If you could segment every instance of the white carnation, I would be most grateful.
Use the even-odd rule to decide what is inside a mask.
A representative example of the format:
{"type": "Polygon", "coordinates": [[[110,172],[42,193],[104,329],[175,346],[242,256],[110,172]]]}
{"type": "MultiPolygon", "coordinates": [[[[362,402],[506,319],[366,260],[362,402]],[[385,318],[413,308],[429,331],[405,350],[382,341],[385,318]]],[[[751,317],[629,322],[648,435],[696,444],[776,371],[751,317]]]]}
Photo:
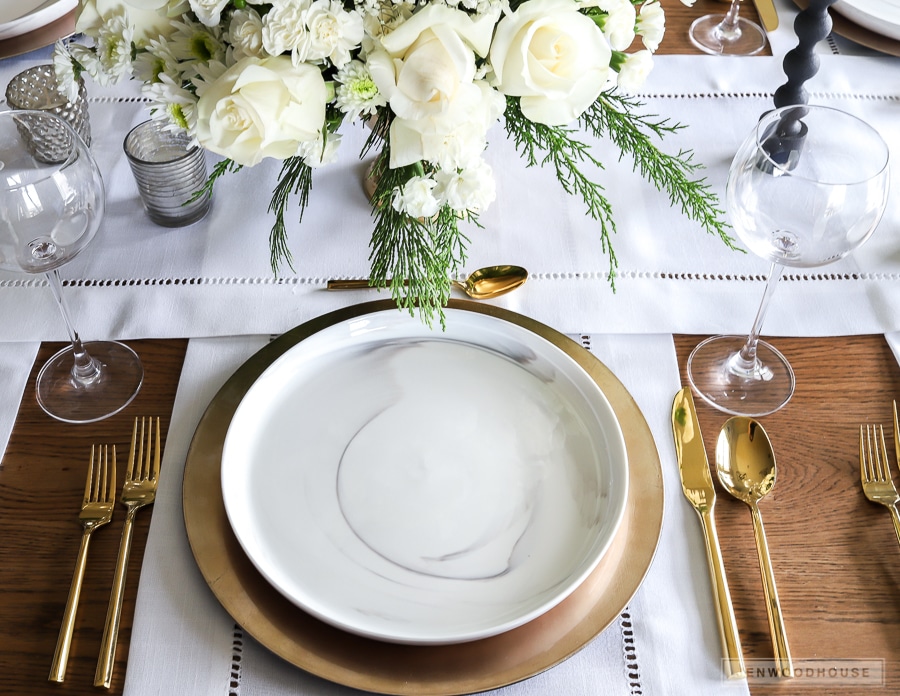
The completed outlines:
{"type": "Polygon", "coordinates": [[[295,62],[317,61],[327,58],[339,69],[351,60],[351,51],[358,48],[363,38],[364,32],[362,17],[355,11],[345,11],[340,0],[315,0],[304,14],[304,21],[307,32],[302,33],[292,55],[295,62]]]}
{"type": "Polygon", "coordinates": [[[435,175],[437,185],[434,192],[436,197],[455,211],[462,212],[480,213],[486,210],[496,198],[496,186],[491,167],[485,162],[481,160],[469,167],[458,171],[439,170],[435,175]]]}
{"type": "Polygon", "coordinates": [[[221,19],[221,14],[225,7],[229,4],[229,0],[189,0],[190,8],[197,17],[200,22],[207,26],[214,26],[218,25],[221,19]]]}
{"type": "Polygon", "coordinates": [[[657,0],[653,0],[643,4],[640,11],[640,15],[637,21],[637,33],[641,36],[644,46],[652,52],[657,50],[664,36],[665,28],[665,16],[664,11],[660,4],[657,0]]]}
{"type": "Polygon", "coordinates": [[[281,0],[275,2],[263,20],[262,36],[263,46],[270,55],[275,56],[292,51],[300,42],[305,32],[303,14],[310,4],[305,0],[281,0]]]}
{"type": "Polygon", "coordinates": [[[313,168],[318,168],[329,164],[336,161],[339,147],[341,140],[341,135],[336,133],[332,133],[323,138],[321,134],[317,140],[308,142],[301,143],[297,155],[303,157],[305,164],[313,168]]]}
{"type": "Polygon", "coordinates": [[[228,39],[234,50],[234,54],[236,59],[248,56],[262,57],[264,55],[262,30],[263,22],[258,12],[251,8],[245,8],[234,12],[229,24],[228,39]]]}
{"type": "Polygon", "coordinates": [[[434,179],[426,176],[414,176],[400,188],[395,188],[393,194],[392,205],[395,210],[415,218],[430,218],[438,212],[441,206],[433,192],[437,183],[434,179]]]}
{"type": "Polygon", "coordinates": [[[617,82],[617,86],[625,92],[636,93],[644,83],[653,66],[653,62],[652,53],[648,50],[642,50],[633,54],[627,55],[625,60],[619,70],[617,82]]]}
{"type": "Polygon", "coordinates": [[[624,51],[631,45],[635,37],[636,11],[630,0],[599,0],[597,6],[609,14],[602,28],[611,48],[617,51],[624,51]]]}

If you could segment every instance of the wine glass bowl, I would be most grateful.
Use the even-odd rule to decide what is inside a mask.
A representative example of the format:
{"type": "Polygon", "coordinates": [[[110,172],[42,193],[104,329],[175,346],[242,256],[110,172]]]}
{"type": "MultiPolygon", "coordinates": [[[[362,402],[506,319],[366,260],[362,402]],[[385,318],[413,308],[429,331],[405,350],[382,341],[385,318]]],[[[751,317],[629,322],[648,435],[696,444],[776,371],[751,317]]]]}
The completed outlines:
{"type": "Polygon", "coordinates": [[[57,419],[75,423],[96,421],[120,411],[135,397],[143,379],[143,367],[133,350],[115,341],[82,342],[73,327],[62,291],[59,268],[81,253],[96,235],[105,210],[105,192],[100,172],[86,144],[63,119],[44,111],[0,111],[0,269],[45,275],[64,320],[72,344],[51,358],[39,373],[36,386],[37,401],[47,413],[57,419]]]}
{"type": "Polygon", "coordinates": [[[713,407],[734,415],[763,416],[782,408],[792,396],[796,380],[787,358],[759,337],[770,300],[784,267],[817,267],[839,260],[864,243],[874,232],[886,208],[889,180],[889,149],[877,131],[857,117],[826,106],[787,106],[765,114],[736,152],[729,172],[725,201],[728,217],[739,239],[750,251],[772,264],[762,300],[749,336],[715,336],[700,343],[688,357],[687,375],[696,392],[713,407]]]}

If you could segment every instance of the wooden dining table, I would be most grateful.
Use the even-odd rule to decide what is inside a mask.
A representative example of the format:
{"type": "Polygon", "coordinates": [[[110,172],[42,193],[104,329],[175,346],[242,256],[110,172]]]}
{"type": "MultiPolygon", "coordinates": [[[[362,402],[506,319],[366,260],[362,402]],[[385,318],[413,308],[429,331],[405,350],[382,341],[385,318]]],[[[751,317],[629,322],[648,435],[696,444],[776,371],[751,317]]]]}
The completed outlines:
{"type": "MultiPolygon", "coordinates": [[[[866,423],[890,425],[892,400],[900,394],[900,367],[882,335],[772,338],[793,365],[797,379],[797,393],[784,409],[761,420],[777,452],[778,476],[774,491],[761,504],[790,645],[795,659],[880,665],[881,693],[900,693],[900,549],[887,509],[866,501],[860,485],[858,454],[859,425],[866,423]]],[[[119,541],[119,525],[112,524],[94,534],[76,622],[66,681],[58,685],[47,680],[81,534],[78,516],[91,444],[116,444],[123,465],[134,416],[159,415],[163,437],[167,433],[188,339],[148,339],[130,342],[145,365],[145,382],[135,401],[116,416],[88,425],[65,424],[48,417],[37,404],[33,386],[38,368],[61,344],[43,343],[33,367],[0,469],[0,692],[13,695],[98,693],[93,681],[119,541]]],[[[774,659],[748,507],[718,488],[717,522],[752,694],[852,694],[870,691],[846,679],[834,686],[818,681],[810,687],[802,679],[772,680],[762,669],[774,659]]],[[[138,514],[125,587],[124,610],[111,694],[122,693],[143,552],[153,507],[138,514]]],[[[686,39],[688,24],[701,14],[726,7],[715,0],[700,0],[691,8],[675,0],[665,0],[667,32],[661,53],[697,53],[686,39]]],[[[727,416],[696,400],[710,462],[714,460],[715,436],[727,416]]],[[[676,335],[674,341],[685,385],[684,366],[691,349],[704,336],[676,335]]],[[[688,505],[678,491],[667,491],[666,505],[688,505]]],[[[891,453],[895,433],[887,426],[891,453]]]]}

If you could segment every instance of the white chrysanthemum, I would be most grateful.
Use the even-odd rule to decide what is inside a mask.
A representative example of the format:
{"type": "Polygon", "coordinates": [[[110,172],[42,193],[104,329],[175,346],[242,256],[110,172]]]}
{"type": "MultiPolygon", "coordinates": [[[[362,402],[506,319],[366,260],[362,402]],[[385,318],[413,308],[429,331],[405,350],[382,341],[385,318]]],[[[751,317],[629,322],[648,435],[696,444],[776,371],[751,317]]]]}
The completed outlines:
{"type": "Polygon", "coordinates": [[[642,50],[626,56],[625,60],[618,71],[617,85],[622,91],[633,93],[637,92],[644,83],[653,66],[652,52],[648,50],[642,50]]]}
{"type": "Polygon", "coordinates": [[[341,138],[340,134],[335,133],[327,135],[327,138],[320,137],[314,141],[301,143],[297,155],[302,157],[307,165],[313,168],[317,168],[330,164],[336,160],[341,138]]]}
{"type": "Polygon", "coordinates": [[[640,10],[640,14],[637,20],[636,29],[637,33],[642,37],[642,41],[645,47],[653,53],[657,50],[664,36],[665,28],[665,16],[664,11],[660,4],[657,0],[653,0],[643,4],[640,10]]]}
{"type": "Polygon", "coordinates": [[[131,72],[131,55],[133,36],[133,28],[123,10],[105,16],[103,25],[100,27],[96,41],[96,52],[102,71],[107,74],[110,84],[115,84],[131,72]]]}
{"type": "Polygon", "coordinates": [[[178,59],[174,54],[167,39],[160,37],[149,42],[145,50],[138,53],[133,62],[133,72],[138,79],[143,82],[155,82],[159,80],[160,74],[166,74],[171,76],[180,75],[180,68],[178,59]]]}
{"type": "MultiPolygon", "coordinates": [[[[213,61],[225,61],[226,46],[221,39],[221,33],[218,27],[207,27],[184,16],[181,20],[173,20],[174,31],[169,40],[169,45],[172,53],[179,61],[186,62],[192,66],[198,63],[207,63],[213,61]]],[[[182,67],[183,71],[188,72],[194,71],[182,67]]]]}
{"type": "Polygon", "coordinates": [[[189,0],[190,8],[201,23],[207,26],[214,26],[218,25],[221,19],[221,14],[225,7],[229,4],[229,0],[189,0]]]}
{"type": "Polygon", "coordinates": [[[434,193],[437,198],[455,211],[462,212],[480,213],[486,210],[496,198],[496,186],[491,168],[486,162],[480,160],[469,167],[458,171],[439,170],[435,175],[437,183],[434,193]]]}
{"type": "Polygon", "coordinates": [[[177,83],[169,75],[161,73],[157,82],[143,84],[142,93],[151,100],[150,109],[152,118],[162,121],[167,124],[167,129],[184,131],[193,137],[196,131],[196,111],[197,97],[177,83]]]}
{"type": "Polygon", "coordinates": [[[363,116],[374,116],[378,108],[386,106],[387,102],[373,81],[366,65],[358,60],[352,60],[341,68],[335,77],[338,84],[336,91],[336,105],[353,120],[363,116]]]}
{"type": "Polygon", "coordinates": [[[70,102],[75,102],[78,97],[79,87],[75,67],[74,60],[62,40],[56,42],[53,53],[53,62],[57,83],[57,89],[70,102]]]}
{"type": "Polygon", "coordinates": [[[295,64],[310,61],[317,61],[328,58],[338,69],[351,60],[351,52],[359,47],[364,35],[362,16],[355,11],[345,11],[340,0],[315,0],[304,14],[304,21],[307,31],[301,35],[292,55],[295,64]]]}
{"type": "Polygon", "coordinates": [[[269,54],[275,56],[290,52],[298,45],[305,31],[303,12],[310,6],[308,0],[281,0],[275,2],[263,20],[262,36],[263,46],[269,54]]]}
{"type": "Polygon", "coordinates": [[[265,53],[263,46],[263,37],[262,33],[263,23],[261,16],[252,7],[234,11],[229,24],[227,39],[234,51],[234,58],[239,59],[246,56],[264,57],[265,53]]]}
{"type": "Polygon", "coordinates": [[[437,183],[434,179],[426,176],[416,176],[407,181],[402,187],[395,188],[393,192],[392,205],[395,210],[415,218],[429,218],[435,215],[440,209],[440,203],[434,195],[433,191],[437,183]]]}
{"type": "Polygon", "coordinates": [[[78,44],[72,44],[69,49],[71,54],[89,76],[92,80],[105,87],[111,86],[114,82],[113,77],[104,70],[95,51],[85,46],[78,44]]]}

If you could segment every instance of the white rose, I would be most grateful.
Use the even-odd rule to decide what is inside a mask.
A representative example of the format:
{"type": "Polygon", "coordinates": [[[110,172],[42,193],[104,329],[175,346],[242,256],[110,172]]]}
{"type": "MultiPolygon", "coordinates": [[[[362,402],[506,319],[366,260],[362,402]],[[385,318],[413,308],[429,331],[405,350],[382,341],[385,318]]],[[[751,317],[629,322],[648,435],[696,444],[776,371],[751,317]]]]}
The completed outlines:
{"type": "Polygon", "coordinates": [[[76,31],[93,37],[97,36],[105,18],[119,11],[124,12],[128,22],[133,28],[135,42],[139,45],[144,45],[152,39],[170,35],[173,31],[169,15],[170,5],[169,0],[81,0],[76,21],[76,31]]]}
{"type": "Polygon", "coordinates": [[[200,96],[197,106],[197,139],[203,147],[247,166],[253,166],[266,157],[284,159],[298,154],[307,143],[317,140],[323,127],[328,91],[319,69],[306,63],[295,67],[288,56],[276,56],[263,59],[248,57],[239,61],[212,83],[197,85],[200,96]]]}
{"type": "Polygon", "coordinates": [[[523,114],[532,121],[552,125],[563,125],[571,122],[596,100],[607,84],[609,78],[611,50],[602,32],[593,20],[579,12],[577,4],[571,0],[529,0],[499,22],[490,53],[497,88],[504,94],[521,97],[520,103],[523,114]]]}
{"type": "Polygon", "coordinates": [[[482,18],[475,19],[463,12],[441,5],[428,5],[381,39],[380,44],[368,54],[367,65],[373,80],[397,116],[408,119],[418,119],[444,112],[461,92],[469,88],[476,76],[475,54],[484,55],[489,45],[493,21],[487,22],[482,18]]]}
{"type": "Polygon", "coordinates": [[[447,111],[419,119],[394,118],[390,128],[390,168],[396,168],[423,160],[431,162],[443,169],[465,168],[478,160],[485,148],[487,131],[503,112],[505,107],[505,99],[482,80],[472,84],[455,100],[447,111]]]}
{"type": "Polygon", "coordinates": [[[626,92],[636,93],[644,83],[653,66],[652,53],[648,50],[642,50],[633,54],[627,55],[624,62],[620,67],[617,82],[617,86],[626,92]]]}

